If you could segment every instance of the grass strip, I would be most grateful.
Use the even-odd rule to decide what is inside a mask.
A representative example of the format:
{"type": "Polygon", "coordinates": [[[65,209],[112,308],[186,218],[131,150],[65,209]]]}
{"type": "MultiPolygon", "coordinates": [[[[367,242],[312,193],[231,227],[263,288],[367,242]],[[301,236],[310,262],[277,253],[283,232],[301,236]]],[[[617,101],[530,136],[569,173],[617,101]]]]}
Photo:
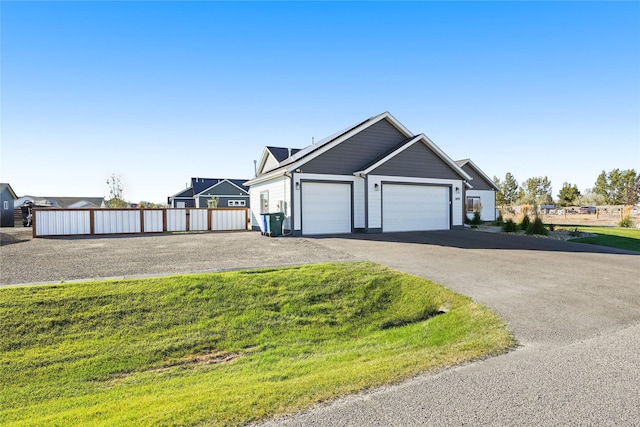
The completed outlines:
{"type": "Polygon", "coordinates": [[[420,373],[504,352],[514,346],[514,339],[500,319],[492,311],[435,283],[372,263],[336,263],[290,268],[0,289],[0,418],[5,426],[90,425],[197,425],[234,426],[304,409],[313,404],[366,389],[400,381],[420,373]]]}
{"type": "Polygon", "coordinates": [[[640,228],[605,227],[587,226],[576,227],[579,231],[596,234],[598,236],[571,239],[571,241],[617,248],[640,252],[640,228]]]}

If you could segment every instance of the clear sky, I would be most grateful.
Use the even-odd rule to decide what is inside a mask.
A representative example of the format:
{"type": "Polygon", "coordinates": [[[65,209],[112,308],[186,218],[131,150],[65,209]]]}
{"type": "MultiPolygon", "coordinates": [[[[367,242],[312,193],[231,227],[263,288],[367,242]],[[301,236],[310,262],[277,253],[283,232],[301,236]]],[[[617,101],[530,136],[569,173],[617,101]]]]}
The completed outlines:
{"type": "Polygon", "coordinates": [[[549,176],[555,198],[564,181],[574,184],[582,191],[593,186],[599,172],[616,168],[640,170],[640,2],[207,2],[1,2],[1,139],[0,181],[9,182],[19,196],[108,196],[107,179],[112,173],[121,176],[126,200],[160,202],[183,189],[191,177],[251,178],[265,145],[299,148],[387,110],[415,134],[424,133],[454,160],[470,158],[491,177],[512,173],[521,184],[530,177],[549,176]]]}

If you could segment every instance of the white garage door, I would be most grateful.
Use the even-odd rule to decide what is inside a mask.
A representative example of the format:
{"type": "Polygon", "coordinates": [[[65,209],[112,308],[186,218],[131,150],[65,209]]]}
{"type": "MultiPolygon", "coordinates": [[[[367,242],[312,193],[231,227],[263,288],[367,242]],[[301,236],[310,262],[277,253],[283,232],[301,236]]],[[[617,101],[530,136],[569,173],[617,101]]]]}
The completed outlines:
{"type": "Polygon", "coordinates": [[[342,183],[326,183],[302,182],[301,199],[302,214],[301,216],[302,224],[302,233],[307,235],[314,234],[351,233],[351,185],[342,183]]]}
{"type": "Polygon", "coordinates": [[[436,186],[416,185],[384,184],[382,196],[383,200],[383,232],[404,231],[441,230],[450,228],[450,219],[449,188],[436,186]]]}

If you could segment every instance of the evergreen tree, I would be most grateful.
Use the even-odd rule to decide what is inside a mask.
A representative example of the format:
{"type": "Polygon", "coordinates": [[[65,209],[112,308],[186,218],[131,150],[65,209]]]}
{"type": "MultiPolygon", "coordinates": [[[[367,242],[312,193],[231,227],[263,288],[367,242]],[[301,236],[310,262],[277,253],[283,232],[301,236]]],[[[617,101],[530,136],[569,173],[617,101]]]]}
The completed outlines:
{"type": "Polygon", "coordinates": [[[509,205],[515,204],[520,197],[519,190],[519,186],[517,181],[511,173],[507,172],[505,176],[505,181],[498,186],[501,188],[502,197],[504,204],[509,205]]]}
{"type": "Polygon", "coordinates": [[[602,196],[606,204],[617,205],[635,205],[640,199],[640,179],[634,169],[626,170],[621,170],[617,168],[609,172],[602,171],[597,178],[593,190],[594,193],[602,196]]]}
{"type": "Polygon", "coordinates": [[[576,185],[572,185],[566,182],[563,185],[563,186],[558,195],[559,202],[558,205],[562,207],[573,205],[575,205],[575,203],[578,199],[581,194],[576,185]]]}

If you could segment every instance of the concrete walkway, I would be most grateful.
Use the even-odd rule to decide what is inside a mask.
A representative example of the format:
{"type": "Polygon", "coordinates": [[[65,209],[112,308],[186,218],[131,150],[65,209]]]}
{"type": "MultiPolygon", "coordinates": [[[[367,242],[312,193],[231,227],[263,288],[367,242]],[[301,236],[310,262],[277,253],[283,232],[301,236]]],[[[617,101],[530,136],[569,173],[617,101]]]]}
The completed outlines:
{"type": "Polygon", "coordinates": [[[466,425],[519,426],[584,425],[615,426],[640,426],[640,255],[593,246],[528,237],[469,231],[453,231],[372,236],[320,238],[314,240],[327,248],[385,264],[397,269],[433,280],[489,306],[501,315],[523,346],[505,355],[433,374],[426,374],[402,384],[339,400],[304,413],[264,424],[268,426],[458,426],[466,425]]]}

